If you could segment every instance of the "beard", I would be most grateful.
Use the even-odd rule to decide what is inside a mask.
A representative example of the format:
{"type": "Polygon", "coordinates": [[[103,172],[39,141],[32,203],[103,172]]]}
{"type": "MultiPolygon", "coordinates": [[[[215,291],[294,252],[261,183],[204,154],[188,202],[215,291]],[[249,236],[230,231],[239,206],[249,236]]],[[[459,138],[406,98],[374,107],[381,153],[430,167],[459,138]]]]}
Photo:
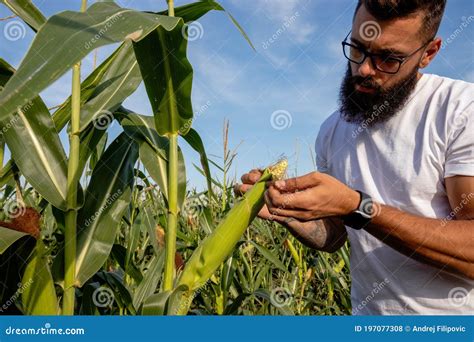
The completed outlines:
{"type": "Polygon", "coordinates": [[[393,117],[406,103],[415,87],[417,82],[418,67],[416,67],[403,79],[398,82],[394,85],[386,89],[377,84],[371,77],[366,78],[359,76],[352,76],[350,64],[349,62],[345,76],[341,85],[339,97],[340,107],[340,111],[345,121],[359,124],[364,123],[365,126],[370,128],[379,123],[382,123],[393,117]],[[360,92],[355,89],[355,85],[366,87],[375,90],[371,93],[360,92]]]}

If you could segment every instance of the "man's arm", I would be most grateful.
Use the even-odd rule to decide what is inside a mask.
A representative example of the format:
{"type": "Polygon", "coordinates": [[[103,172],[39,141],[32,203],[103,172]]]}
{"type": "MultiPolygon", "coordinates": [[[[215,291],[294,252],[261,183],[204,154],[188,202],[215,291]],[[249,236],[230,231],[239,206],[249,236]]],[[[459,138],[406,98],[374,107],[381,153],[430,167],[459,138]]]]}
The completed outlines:
{"type": "MultiPolygon", "coordinates": [[[[344,225],[340,219],[336,217],[331,217],[310,221],[301,221],[293,218],[283,217],[270,213],[266,205],[263,206],[258,215],[261,219],[275,221],[281,224],[285,227],[301,242],[309,247],[323,251],[330,252],[334,252],[343,246],[347,238],[347,233],[344,225]]],[[[239,196],[248,191],[262,175],[262,170],[254,169],[245,174],[241,178],[242,184],[235,184],[234,189],[235,194],[239,196]]]]}
{"type": "Polygon", "coordinates": [[[452,214],[444,219],[432,219],[409,214],[389,206],[381,205],[379,212],[365,230],[398,251],[410,257],[433,265],[443,269],[463,274],[474,280],[474,177],[457,176],[448,178],[445,181],[448,196],[452,209],[452,214]]]}
{"type": "Polygon", "coordinates": [[[347,233],[344,224],[339,218],[335,217],[321,219],[309,221],[300,221],[293,218],[283,218],[275,216],[273,219],[283,225],[303,244],[311,248],[326,252],[333,253],[343,246],[347,238],[347,233]]]}
{"type": "MultiPolygon", "coordinates": [[[[456,176],[445,179],[447,193],[453,212],[453,219],[432,219],[409,214],[390,206],[382,205],[366,230],[368,232],[396,250],[415,259],[434,265],[440,268],[460,273],[474,280],[474,177],[456,176]]],[[[269,187],[267,198],[267,206],[271,214],[287,217],[293,217],[299,220],[308,221],[329,216],[344,216],[356,208],[358,204],[353,198],[357,193],[331,176],[320,173],[312,173],[307,175],[281,182],[277,182],[269,187]]]]}

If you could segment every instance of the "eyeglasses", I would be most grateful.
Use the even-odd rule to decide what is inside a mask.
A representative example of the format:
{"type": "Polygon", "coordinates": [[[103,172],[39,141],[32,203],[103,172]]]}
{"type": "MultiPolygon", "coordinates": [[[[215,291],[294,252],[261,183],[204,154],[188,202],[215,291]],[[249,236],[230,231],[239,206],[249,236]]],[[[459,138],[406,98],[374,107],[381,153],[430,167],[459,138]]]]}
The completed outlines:
{"type": "Polygon", "coordinates": [[[373,66],[379,71],[389,74],[396,74],[400,69],[402,64],[404,64],[408,59],[427,46],[430,42],[434,40],[434,37],[422,46],[417,49],[408,55],[403,57],[395,56],[385,53],[380,53],[380,54],[368,52],[365,48],[347,42],[347,40],[352,31],[350,31],[342,43],[344,56],[350,61],[357,64],[363,64],[368,56],[371,61],[373,66]]]}

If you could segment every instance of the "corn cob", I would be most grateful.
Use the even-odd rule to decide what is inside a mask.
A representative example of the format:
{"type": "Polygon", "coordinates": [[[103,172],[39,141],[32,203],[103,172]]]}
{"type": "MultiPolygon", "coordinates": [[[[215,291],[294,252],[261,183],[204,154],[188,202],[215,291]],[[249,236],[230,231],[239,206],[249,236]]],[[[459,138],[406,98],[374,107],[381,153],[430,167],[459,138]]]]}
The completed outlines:
{"type": "Polygon", "coordinates": [[[228,214],[218,226],[196,249],[187,263],[180,278],[177,286],[186,285],[191,293],[206,283],[212,275],[231,253],[246,229],[264,205],[264,193],[266,189],[266,181],[283,179],[288,163],[285,158],[274,165],[265,169],[260,179],[243,197],[230,211],[228,214]]]}

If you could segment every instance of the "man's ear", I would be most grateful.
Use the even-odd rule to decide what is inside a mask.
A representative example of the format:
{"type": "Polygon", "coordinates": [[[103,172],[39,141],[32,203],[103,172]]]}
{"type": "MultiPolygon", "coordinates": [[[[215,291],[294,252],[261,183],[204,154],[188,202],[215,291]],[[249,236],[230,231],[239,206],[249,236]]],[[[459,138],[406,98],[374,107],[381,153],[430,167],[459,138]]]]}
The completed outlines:
{"type": "Polygon", "coordinates": [[[437,37],[431,42],[430,42],[425,51],[419,65],[421,67],[419,68],[424,68],[428,66],[435,57],[441,48],[442,40],[441,38],[437,37]]]}

